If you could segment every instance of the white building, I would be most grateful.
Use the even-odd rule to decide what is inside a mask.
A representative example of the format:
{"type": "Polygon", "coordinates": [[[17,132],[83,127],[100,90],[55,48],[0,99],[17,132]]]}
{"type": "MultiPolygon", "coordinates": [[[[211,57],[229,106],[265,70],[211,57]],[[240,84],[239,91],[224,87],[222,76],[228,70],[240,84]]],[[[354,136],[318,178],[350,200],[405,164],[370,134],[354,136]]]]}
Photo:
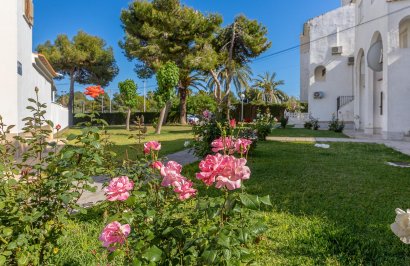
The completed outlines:
{"type": "Polygon", "coordinates": [[[29,103],[27,98],[35,98],[35,89],[38,88],[39,92],[39,102],[47,104],[47,113],[46,118],[54,122],[54,124],[60,124],[64,129],[68,124],[68,110],[54,102],[55,93],[56,89],[53,80],[57,74],[44,56],[32,53],[32,34],[34,21],[32,0],[4,0],[0,9],[0,31],[2,35],[2,39],[0,43],[0,49],[1,53],[0,58],[1,62],[0,67],[0,79],[2,84],[0,87],[0,114],[6,124],[16,126],[12,133],[18,134],[24,126],[23,118],[29,116],[31,112],[25,108],[29,103]]]}
{"type": "Polygon", "coordinates": [[[386,139],[402,139],[409,136],[410,132],[410,16],[410,0],[343,0],[340,8],[308,21],[304,26],[304,31],[301,37],[301,99],[309,102],[309,111],[324,124],[331,120],[332,114],[336,114],[342,119],[356,129],[368,135],[380,135],[386,139]]]}

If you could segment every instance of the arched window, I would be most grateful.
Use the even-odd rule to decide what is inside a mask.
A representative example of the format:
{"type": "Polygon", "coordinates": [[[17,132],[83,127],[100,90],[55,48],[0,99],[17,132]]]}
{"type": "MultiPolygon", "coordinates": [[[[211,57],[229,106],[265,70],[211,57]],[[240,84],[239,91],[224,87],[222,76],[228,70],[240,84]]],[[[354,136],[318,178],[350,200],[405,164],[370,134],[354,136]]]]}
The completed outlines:
{"type": "Polygon", "coordinates": [[[318,66],[315,70],[315,81],[325,81],[326,79],[326,68],[323,66],[318,66]]]}
{"type": "Polygon", "coordinates": [[[399,27],[399,44],[400,48],[409,48],[410,42],[410,17],[406,17],[400,22],[399,27]]]}
{"type": "Polygon", "coordinates": [[[32,0],[24,0],[24,14],[27,21],[30,25],[33,25],[34,21],[34,9],[32,0]]]}

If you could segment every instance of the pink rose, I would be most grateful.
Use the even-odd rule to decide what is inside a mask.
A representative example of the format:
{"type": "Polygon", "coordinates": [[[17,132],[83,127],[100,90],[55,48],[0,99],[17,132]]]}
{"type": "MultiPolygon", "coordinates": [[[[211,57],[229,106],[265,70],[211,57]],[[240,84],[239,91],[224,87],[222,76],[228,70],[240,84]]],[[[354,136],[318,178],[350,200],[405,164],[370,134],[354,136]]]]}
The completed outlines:
{"type": "Polygon", "coordinates": [[[233,154],[235,150],[235,144],[234,140],[230,137],[220,137],[212,142],[211,144],[212,148],[212,151],[216,153],[220,151],[227,151],[229,154],[233,154]]]}
{"type": "Polygon", "coordinates": [[[235,143],[235,150],[240,154],[246,154],[249,150],[249,148],[252,143],[252,141],[247,139],[245,139],[241,138],[243,139],[238,139],[235,143]]]}
{"type": "Polygon", "coordinates": [[[145,154],[149,154],[152,151],[159,151],[161,148],[161,144],[159,142],[155,141],[151,141],[144,144],[144,152],[145,154]]]}
{"type": "Polygon", "coordinates": [[[218,153],[214,155],[208,155],[205,159],[200,162],[199,167],[201,172],[196,174],[196,178],[202,180],[207,186],[211,186],[215,181],[216,176],[221,172],[221,164],[223,163],[224,157],[224,156],[218,153]]]}
{"type": "Polygon", "coordinates": [[[229,122],[231,128],[235,129],[236,127],[236,119],[231,119],[229,122]]]}
{"type": "Polygon", "coordinates": [[[173,183],[178,181],[182,178],[183,178],[181,174],[182,168],[182,166],[176,162],[172,161],[170,161],[164,166],[162,166],[161,170],[161,174],[164,178],[161,184],[162,186],[167,187],[171,186],[173,183]]]}
{"type": "Polygon", "coordinates": [[[129,224],[121,225],[119,222],[115,221],[106,226],[103,230],[99,238],[100,241],[103,242],[103,246],[107,248],[111,252],[116,250],[120,245],[123,245],[126,239],[130,233],[131,229],[129,224]]]}
{"type": "Polygon", "coordinates": [[[215,188],[226,188],[229,190],[233,190],[237,189],[241,187],[241,181],[244,180],[249,179],[251,173],[249,167],[246,166],[247,160],[243,158],[238,159],[232,156],[225,156],[225,160],[223,162],[220,166],[222,170],[219,174],[216,179],[216,183],[215,188]]]}
{"type": "Polygon", "coordinates": [[[159,170],[162,170],[160,169],[164,166],[163,165],[161,161],[156,161],[151,164],[151,168],[159,170]]]}
{"type": "Polygon", "coordinates": [[[179,195],[179,199],[182,201],[190,198],[196,195],[197,190],[192,187],[193,185],[193,183],[184,178],[181,178],[180,180],[174,183],[174,192],[178,193],[179,195]]]}
{"type": "Polygon", "coordinates": [[[205,110],[204,112],[203,110],[203,117],[206,119],[210,119],[212,115],[212,114],[209,110],[205,110]]]}
{"type": "Polygon", "coordinates": [[[129,191],[133,190],[134,184],[127,176],[120,176],[122,177],[117,177],[112,179],[108,187],[105,188],[105,193],[108,201],[123,201],[127,200],[130,195],[129,191]]]}

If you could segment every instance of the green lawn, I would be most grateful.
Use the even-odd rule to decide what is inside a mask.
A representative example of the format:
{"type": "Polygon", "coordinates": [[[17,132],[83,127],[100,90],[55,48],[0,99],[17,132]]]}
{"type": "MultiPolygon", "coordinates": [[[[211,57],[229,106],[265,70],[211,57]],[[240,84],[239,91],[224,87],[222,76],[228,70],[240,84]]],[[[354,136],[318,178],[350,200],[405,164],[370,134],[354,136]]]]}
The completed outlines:
{"type": "Polygon", "coordinates": [[[281,129],[283,128],[274,128],[271,133],[270,136],[281,137],[314,137],[335,138],[348,138],[347,136],[342,133],[337,133],[332,131],[324,130],[311,130],[307,129],[291,128],[281,129]]]}
{"type": "Polygon", "coordinates": [[[395,217],[395,208],[406,208],[410,206],[410,170],[391,167],[384,164],[389,161],[410,161],[410,158],[384,146],[370,144],[334,143],[329,150],[317,149],[311,144],[270,142],[259,146],[250,163],[253,174],[248,184],[248,190],[262,195],[270,194],[275,207],[271,212],[261,214],[268,221],[270,229],[264,242],[255,247],[259,264],[280,265],[410,265],[410,248],[399,241],[389,228],[395,217]]]}
{"type": "MultiPolygon", "coordinates": [[[[315,148],[312,143],[292,143],[264,142],[259,144],[249,161],[252,172],[251,179],[245,183],[249,192],[261,195],[270,194],[274,206],[271,211],[261,212],[259,216],[265,220],[269,229],[262,241],[252,247],[256,260],[255,265],[410,265],[410,248],[402,243],[390,230],[389,226],[395,219],[395,208],[410,208],[410,170],[386,166],[387,161],[410,161],[410,157],[404,155],[382,145],[347,143],[332,143],[330,149],[315,148]]],[[[54,262],[59,265],[90,265],[105,264],[106,260],[99,255],[95,256],[91,252],[99,249],[98,234],[103,226],[99,221],[102,214],[91,214],[95,221],[84,219],[70,223],[68,235],[61,239],[64,246],[54,262]]],[[[193,178],[193,174],[197,169],[197,163],[185,168],[184,174],[193,178]]]]}
{"type": "MultiPolygon", "coordinates": [[[[148,131],[146,137],[142,141],[142,143],[154,140],[158,141],[162,144],[162,148],[160,152],[160,156],[164,156],[185,149],[184,144],[186,140],[192,140],[193,136],[191,126],[165,126],[163,127],[160,135],[155,135],[153,126],[148,126],[148,131]]],[[[109,127],[107,130],[110,136],[110,140],[114,142],[113,150],[118,154],[120,158],[124,158],[127,150],[129,158],[133,159],[142,154],[141,151],[137,151],[136,148],[137,141],[134,139],[129,139],[129,135],[136,134],[136,131],[128,131],[121,127],[116,126],[114,127],[109,127]]],[[[63,133],[62,137],[65,137],[72,133],[79,133],[80,129],[73,128],[68,130],[63,133]]]]}

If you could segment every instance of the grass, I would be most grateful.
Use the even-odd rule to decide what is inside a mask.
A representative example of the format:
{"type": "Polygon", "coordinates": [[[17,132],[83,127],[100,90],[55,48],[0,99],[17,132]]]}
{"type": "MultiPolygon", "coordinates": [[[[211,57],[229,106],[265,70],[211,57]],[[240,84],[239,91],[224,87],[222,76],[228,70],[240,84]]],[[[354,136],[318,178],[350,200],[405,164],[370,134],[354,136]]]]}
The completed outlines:
{"type": "MultiPolygon", "coordinates": [[[[266,142],[260,143],[248,161],[253,174],[250,180],[246,182],[248,192],[261,195],[270,195],[274,206],[270,211],[260,212],[259,216],[264,219],[270,228],[260,243],[252,247],[257,265],[410,265],[410,249],[405,245],[388,228],[395,218],[395,208],[406,208],[410,206],[410,186],[409,169],[395,168],[385,164],[389,161],[410,161],[410,157],[404,155],[382,145],[349,143],[332,143],[330,149],[325,150],[316,148],[310,143],[291,143],[266,142]]],[[[68,235],[61,239],[63,247],[56,259],[58,265],[105,265],[106,258],[92,255],[93,250],[101,248],[97,238],[103,225],[96,221],[101,221],[101,213],[94,213],[87,217],[70,223],[68,235]]],[[[193,179],[193,173],[198,169],[196,164],[185,167],[185,173],[193,179]]],[[[120,261],[110,265],[121,265],[120,261]]]]}
{"type": "MultiPolygon", "coordinates": [[[[160,135],[155,135],[153,126],[148,126],[148,133],[142,141],[142,143],[154,140],[158,141],[162,144],[162,148],[160,152],[160,156],[163,156],[180,151],[185,149],[184,145],[185,141],[192,140],[193,136],[191,126],[163,126],[162,130],[160,135]]],[[[120,159],[125,158],[126,150],[130,159],[135,159],[142,154],[142,150],[136,150],[137,141],[134,139],[129,139],[129,135],[136,134],[136,131],[128,131],[123,128],[125,127],[108,127],[107,131],[110,136],[110,140],[114,142],[113,150],[119,155],[120,159]]],[[[65,137],[73,133],[77,134],[80,133],[80,129],[76,128],[66,130],[61,137],[65,137]]]]}
{"type": "Polygon", "coordinates": [[[348,138],[347,136],[342,133],[332,132],[334,131],[322,130],[311,130],[307,129],[291,128],[281,129],[283,128],[274,128],[271,133],[270,136],[279,137],[313,137],[334,138],[348,138]]]}
{"type": "Polygon", "coordinates": [[[316,149],[312,144],[269,142],[259,146],[252,158],[250,164],[253,174],[247,185],[250,191],[261,195],[270,194],[275,207],[271,212],[261,214],[268,222],[270,229],[264,242],[254,247],[259,264],[274,265],[410,265],[410,249],[399,241],[389,228],[395,217],[395,208],[405,208],[410,206],[409,194],[410,186],[409,169],[395,168],[384,164],[389,161],[410,161],[410,158],[384,146],[369,144],[333,143],[329,150],[316,149]]]}

